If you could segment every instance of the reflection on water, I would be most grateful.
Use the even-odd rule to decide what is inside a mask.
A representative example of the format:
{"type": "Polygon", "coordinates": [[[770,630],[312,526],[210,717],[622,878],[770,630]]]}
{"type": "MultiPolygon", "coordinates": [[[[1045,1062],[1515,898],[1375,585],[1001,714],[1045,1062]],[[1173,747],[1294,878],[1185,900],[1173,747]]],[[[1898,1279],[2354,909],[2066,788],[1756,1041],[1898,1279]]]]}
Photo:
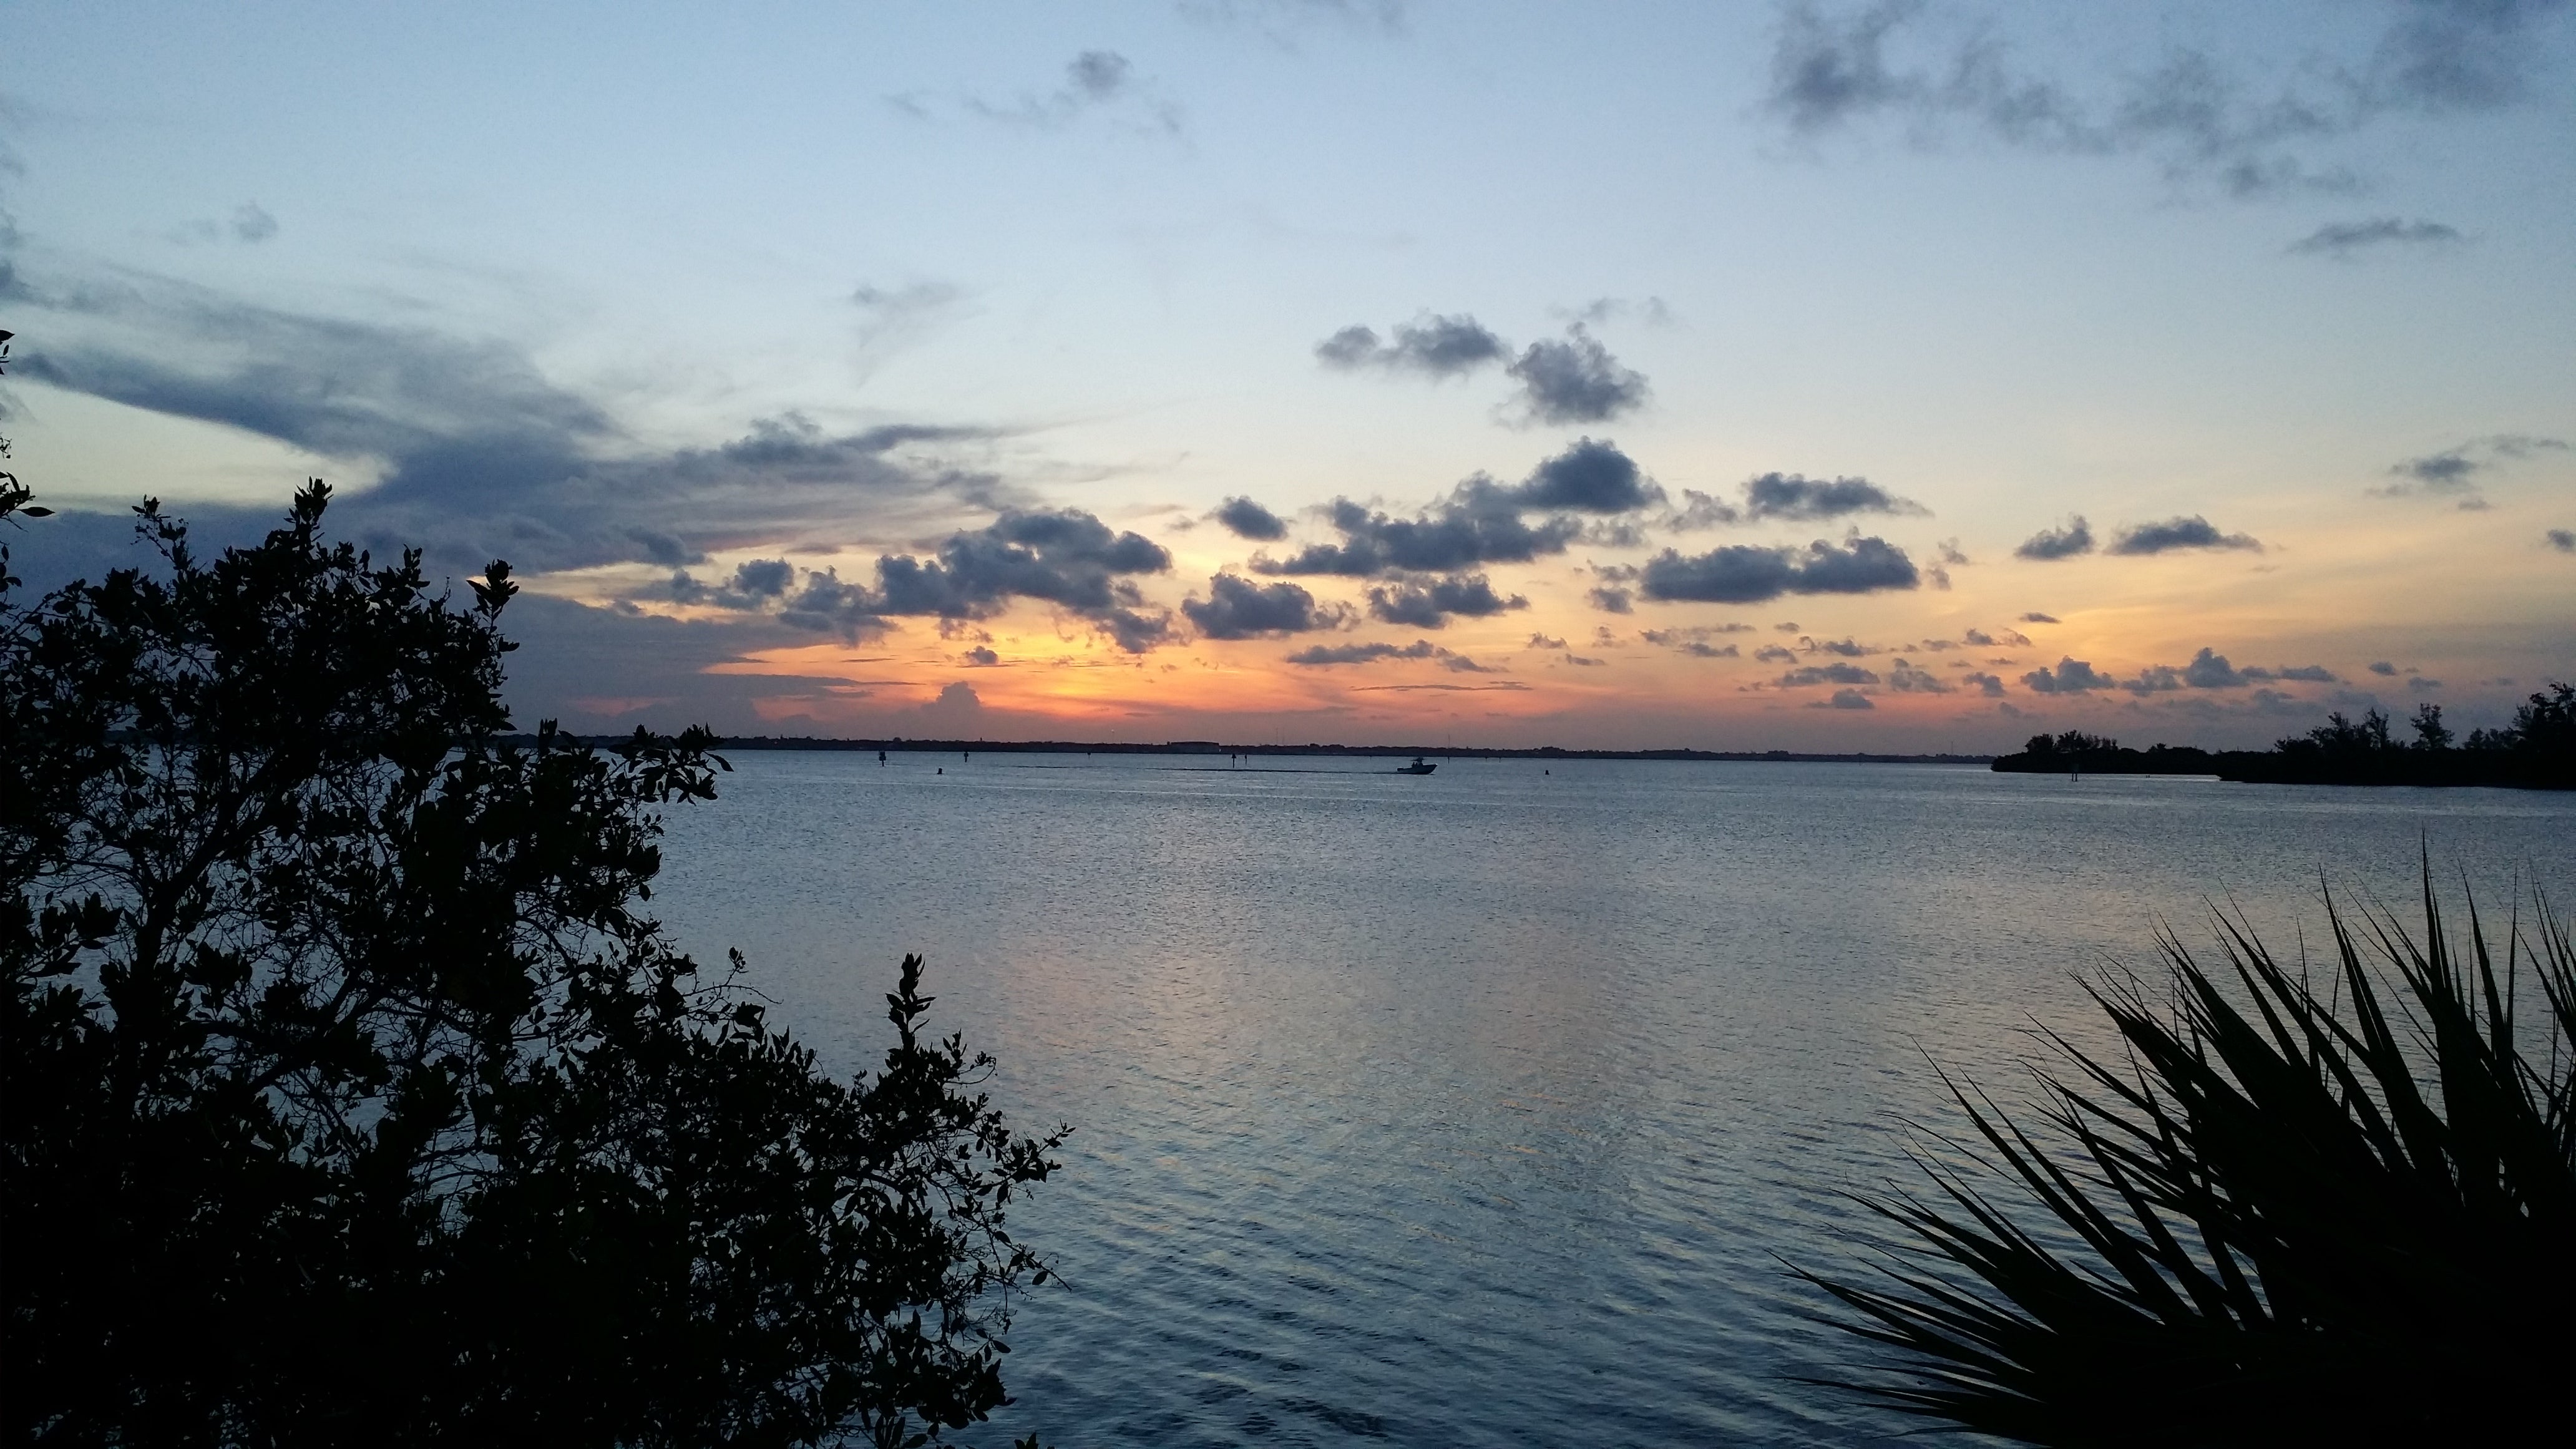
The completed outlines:
{"type": "Polygon", "coordinates": [[[2147,967],[2158,922],[2196,938],[2205,902],[2230,895],[2279,946],[2315,924],[2318,875],[2404,903],[2421,843],[2492,893],[2518,873],[2576,901],[2576,799],[2509,793],[2292,789],[2164,779],[2067,780],[1926,767],[1453,760],[1416,779],[1353,762],[1320,772],[1228,771],[1191,757],[985,757],[744,754],[716,804],[675,813],[657,907],[704,959],[739,944],[788,1022],[842,1069],[870,1064],[886,1042],[882,1000],[901,952],[926,952],[939,1023],[1001,1059],[995,1095],[1030,1124],[1075,1123],[1067,1166],[1019,1220],[1071,1282],[1024,1300],[1006,1378],[1019,1400],[977,1443],[1037,1430],[1063,1445],[1861,1443],[1899,1429],[1792,1380],[1849,1362],[1853,1347],[1815,1328],[1782,1263],[1842,1264],[1867,1226],[1839,1193],[1909,1176],[1900,1119],[1947,1120],[1924,1054],[2015,1095],[2033,1020],[2099,1042],[2073,973],[2120,961],[2147,967]]]}

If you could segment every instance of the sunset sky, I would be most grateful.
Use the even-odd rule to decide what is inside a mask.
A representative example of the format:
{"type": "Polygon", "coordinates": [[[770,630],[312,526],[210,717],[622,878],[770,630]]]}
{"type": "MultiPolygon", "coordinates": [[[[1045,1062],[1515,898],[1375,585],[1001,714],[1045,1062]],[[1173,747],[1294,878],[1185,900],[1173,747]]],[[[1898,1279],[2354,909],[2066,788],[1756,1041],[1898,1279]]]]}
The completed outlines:
{"type": "Polygon", "coordinates": [[[728,733],[1829,750],[1999,750],[2042,728],[2211,745],[2257,744],[2370,705],[2489,725],[2576,660],[2576,5],[2554,0],[2320,0],[2272,5],[1342,3],[530,5],[42,3],[0,2],[0,327],[18,333],[2,404],[16,472],[61,513],[10,535],[18,572],[39,587],[131,559],[123,509],[154,493],[216,541],[256,536],[306,475],[332,481],[338,529],[460,580],[500,556],[517,571],[513,708],[588,731],[707,722],[728,733]]]}

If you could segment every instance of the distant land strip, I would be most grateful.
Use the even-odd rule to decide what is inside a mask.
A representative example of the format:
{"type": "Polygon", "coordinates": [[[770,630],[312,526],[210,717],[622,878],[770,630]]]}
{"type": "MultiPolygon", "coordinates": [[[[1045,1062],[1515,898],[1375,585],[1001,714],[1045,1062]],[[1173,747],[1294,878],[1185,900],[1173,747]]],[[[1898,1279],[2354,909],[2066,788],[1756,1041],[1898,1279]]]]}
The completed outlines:
{"type": "MultiPolygon", "coordinates": [[[[902,738],[860,739],[797,736],[725,738],[717,748],[732,751],[885,751],[891,753],[1003,753],[1372,757],[1418,757],[1438,759],[1646,760],[1970,765],[1991,765],[1993,754],[1812,753],[1781,750],[1729,752],[1682,749],[1616,750],[1555,747],[1512,748],[1411,744],[1241,744],[1186,740],[1159,742],[1012,741],[902,738]]],[[[591,744],[614,747],[626,736],[583,736],[591,744]]]]}

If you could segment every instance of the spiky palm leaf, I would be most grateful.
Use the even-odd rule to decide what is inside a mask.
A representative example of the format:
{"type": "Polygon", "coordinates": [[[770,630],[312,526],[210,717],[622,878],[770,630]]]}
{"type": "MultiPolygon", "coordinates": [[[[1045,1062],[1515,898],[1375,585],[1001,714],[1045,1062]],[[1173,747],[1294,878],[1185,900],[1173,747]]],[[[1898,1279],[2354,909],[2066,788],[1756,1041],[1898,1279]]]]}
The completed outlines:
{"type": "Polygon", "coordinates": [[[1867,1200],[1915,1243],[1876,1283],[1839,1282],[1801,1273],[1857,1314],[1841,1326],[1902,1353],[1891,1376],[1852,1385],[1881,1403],[1955,1427],[2048,1446],[2479,1442],[2558,1418],[2576,1334],[2576,958],[2565,923],[2535,891],[2536,920],[2508,924],[2500,963],[2471,901],[2465,955],[2451,945],[2427,868],[2420,941],[2384,911],[2363,911],[2357,931],[2329,896],[2335,965],[2323,990],[2270,954],[2241,918],[2220,918],[2224,971],[2210,971],[2173,935],[2160,938],[2174,997],[2160,1009],[2133,983],[2090,987],[2128,1048],[2117,1067],[2054,1039],[2071,1071],[2044,1074],[2047,1148],[1977,1091],[1945,1079],[1995,1163],[2086,1251],[2060,1252],[1954,1170],[1924,1162],[1939,1192],[1867,1200]],[[2546,1005],[2537,1022],[2517,1014],[2517,986],[2536,976],[2546,1005]]]}

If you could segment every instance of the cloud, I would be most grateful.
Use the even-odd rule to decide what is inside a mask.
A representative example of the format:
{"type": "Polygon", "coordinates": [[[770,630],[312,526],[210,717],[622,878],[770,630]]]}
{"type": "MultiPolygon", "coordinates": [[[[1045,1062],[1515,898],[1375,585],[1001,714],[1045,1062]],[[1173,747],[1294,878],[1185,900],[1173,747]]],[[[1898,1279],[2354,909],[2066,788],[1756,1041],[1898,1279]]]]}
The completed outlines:
{"type": "Polygon", "coordinates": [[[2032,611],[2019,616],[2019,622],[2023,622],[2043,624],[2057,624],[2061,622],[2058,618],[2042,612],[2032,611]]]}
{"type": "Polygon", "coordinates": [[[2511,461],[2523,460],[2536,452],[2569,450],[2569,444],[2560,439],[2518,434],[2502,434],[2469,440],[2452,448],[2391,464],[2387,472],[2401,481],[2367,491],[2373,496],[2398,498],[2421,495],[2453,497],[2463,511],[2482,511],[2488,506],[2478,487],[2477,477],[2511,461]]]}
{"type": "Polygon", "coordinates": [[[1603,514],[1627,513],[1663,502],[1664,490],[1643,475],[1637,464],[1608,440],[1598,442],[1586,436],[1557,455],[1543,461],[1523,483],[1506,491],[1504,496],[1521,507],[1536,510],[1565,510],[1603,514]]]}
{"type": "Polygon", "coordinates": [[[1296,665],[1318,667],[1364,664],[1391,659],[1401,660],[1452,659],[1460,657],[1426,640],[1418,640],[1406,647],[1379,642],[1340,645],[1317,645],[1285,656],[1285,662],[1296,665]]]}
{"type": "Polygon", "coordinates": [[[1828,699],[1811,703],[1808,707],[1841,710],[1872,710],[1876,705],[1858,689],[1844,688],[1835,691],[1828,699]]]}
{"type": "Polygon", "coordinates": [[[1783,687],[1804,687],[1827,683],[1842,684],[1875,684],[1880,682],[1880,675],[1864,667],[1838,661],[1822,665],[1802,667],[1785,672],[1776,682],[1783,687]]]}
{"type": "MultiPolygon", "coordinates": [[[[2340,682],[2338,677],[2321,665],[2279,668],[2271,672],[2271,677],[2279,680],[2336,683],[2340,682]]],[[[2247,670],[2248,678],[2258,677],[2255,670],[2247,670]]]]}
{"type": "Polygon", "coordinates": [[[1684,506],[1660,520],[1660,527],[1672,532],[1696,531],[1723,525],[1733,525],[1742,521],[1742,515],[1736,507],[1707,493],[1687,488],[1684,492],[1684,506]]]}
{"type": "Polygon", "coordinates": [[[1963,684],[1977,688],[1987,698],[2000,698],[2005,692],[2005,685],[2001,678],[1992,674],[1983,672],[1970,672],[1963,677],[1963,684]]]}
{"type": "Polygon", "coordinates": [[[1943,693],[1951,692],[1951,687],[1932,674],[1900,658],[1893,661],[1888,677],[1888,686],[1900,692],[1943,693]]]}
{"type": "Polygon", "coordinates": [[[1215,513],[1214,518],[1236,536],[1250,540],[1269,541],[1284,538],[1288,529],[1285,522],[1265,508],[1247,497],[1228,497],[1215,513]]]}
{"type": "MultiPolygon", "coordinates": [[[[2091,552],[2096,543],[2086,518],[2080,515],[2071,515],[2063,527],[2052,529],[2042,529],[2015,548],[2016,557],[2040,561],[2053,561],[2091,552]]],[[[2039,617],[2025,615],[2027,621],[2040,622],[2039,617]]]]}
{"type": "Polygon", "coordinates": [[[972,459],[1000,437],[993,429],[899,423],[833,434],[794,413],[757,421],[731,443],[667,450],[639,448],[597,404],[545,379],[518,349],[419,329],[318,316],[249,304],[188,284],[144,276],[41,284],[19,275],[12,304],[48,315],[52,340],[20,370],[34,381],[145,410],[231,426],[323,455],[373,462],[380,481],[334,501],[334,527],[379,553],[418,544],[438,568],[468,572],[498,556],[528,574],[628,561],[680,565],[723,550],[837,546],[855,535],[900,535],[952,523],[961,509],[1005,507],[1023,497],[972,459]]]}
{"type": "Polygon", "coordinates": [[[1254,559],[1256,572],[1297,575],[1327,574],[1360,577],[1391,572],[1449,572],[1486,563],[1526,562],[1539,555],[1561,553],[1581,526],[1570,519],[1545,519],[1535,528],[1523,522],[1516,507],[1492,485],[1472,480],[1425,516],[1405,520],[1338,498],[1329,506],[1328,519],[1345,539],[1340,545],[1314,544],[1285,560],[1254,559]]]}
{"type": "Polygon", "coordinates": [[[2089,662],[2063,657],[2054,669],[2043,667],[2022,676],[2022,682],[2033,691],[2044,694],[2079,693],[2113,688],[2116,682],[2110,677],[2096,671],[2089,662]]]}
{"type": "Polygon", "coordinates": [[[2226,657],[2215,654],[2212,649],[2203,646],[2182,670],[2183,680],[2193,688],[2210,689],[2241,687],[2249,682],[2247,675],[2233,668],[2226,657]]]}
{"type": "Polygon", "coordinates": [[[1640,373],[1624,367],[1579,323],[1571,325],[1564,340],[1544,340],[1530,344],[1505,370],[1522,385],[1526,420],[1550,425],[1605,421],[1642,406],[1648,397],[1647,379],[1640,373]]]}
{"type": "Polygon", "coordinates": [[[964,662],[972,667],[991,667],[999,664],[999,654],[988,646],[979,645],[965,652],[962,657],[964,662]]]}
{"type": "Polygon", "coordinates": [[[1285,560],[1254,559],[1253,569],[1264,574],[1368,576],[1385,574],[1454,573],[1483,564],[1523,562],[1560,552],[1583,531],[1583,524],[1560,513],[1530,525],[1520,515],[1537,509],[1566,509],[1604,513],[1658,503],[1663,495],[1613,443],[1584,438],[1542,463],[1520,484],[1504,485],[1482,474],[1469,477],[1423,515],[1404,519],[1338,497],[1328,508],[1328,520],[1343,537],[1341,544],[1314,544],[1285,560]]]}
{"type": "Polygon", "coordinates": [[[236,239],[244,243],[255,244],[274,238],[279,228],[275,218],[255,202],[246,202],[236,209],[230,220],[230,230],[236,239]]]}
{"type": "Polygon", "coordinates": [[[2393,115],[2442,116],[2498,110],[2525,100],[2535,59],[2547,51],[2531,32],[2541,20],[2564,7],[2555,0],[2416,0],[2382,26],[2319,36],[2317,46],[2262,69],[2188,43],[2169,43],[2155,63],[2119,65],[2108,87],[2085,87],[2016,68],[2008,40],[1991,26],[1910,0],[1881,0],[1865,6],[1786,5],[1774,49],[1766,108],[1794,134],[1808,140],[1879,117],[1898,120],[1918,144],[1937,144],[1945,128],[1964,127],[2006,146],[2056,154],[2143,157],[2171,181],[2207,184],[2238,198],[2292,190],[2349,191],[2360,183],[2349,171],[2304,160],[2298,148],[2351,134],[2393,115]]]}
{"type": "Polygon", "coordinates": [[[1748,480],[1743,486],[1746,499],[1745,516],[1751,520],[1819,521],[1864,512],[1926,516],[1930,511],[1912,500],[1896,497],[1862,477],[1839,477],[1829,481],[1773,471],[1748,480]]]}
{"type": "Polygon", "coordinates": [[[990,527],[954,532],[928,561],[905,555],[882,555],[877,562],[877,594],[870,602],[875,613],[963,619],[987,618],[1020,597],[1053,603],[1098,625],[1128,652],[1144,652],[1169,637],[1169,615],[1145,612],[1133,576],[1167,571],[1171,556],[1159,545],[1133,532],[1114,532],[1088,512],[1065,510],[1006,510],[990,527]]]}
{"type": "Polygon", "coordinates": [[[2424,247],[2454,244],[2464,239],[2452,226],[2423,220],[2405,221],[2390,216],[2361,221],[2328,223],[2286,248],[2290,254],[2317,255],[2346,260],[2363,251],[2395,245],[2424,247]]]}
{"type": "MultiPolygon", "coordinates": [[[[1071,125],[1086,113],[1125,105],[1143,114],[1152,129],[1176,135],[1182,127],[1181,111],[1137,77],[1132,62],[1118,51],[1099,49],[1082,51],[1066,64],[1064,84],[1044,95],[1024,94],[1015,103],[1004,105],[971,98],[964,103],[968,110],[986,119],[1043,130],[1059,130],[1071,125]]],[[[898,97],[895,103],[915,115],[925,114],[920,102],[898,97]]]]}
{"type": "Polygon", "coordinates": [[[1765,601],[1785,594],[1856,593],[1919,587],[1919,573],[1904,551],[1876,537],[1854,537],[1841,547],[1819,539],[1804,549],[1725,546],[1703,555],[1686,557],[1669,548],[1643,566],[1640,583],[1645,597],[1658,600],[1744,603],[1765,601]]]}
{"type": "Polygon", "coordinates": [[[2142,556],[2178,550],[2206,549],[2263,551],[2260,542],[2245,534],[2223,534],[2203,517],[2195,515],[2123,528],[2107,551],[2113,555],[2142,556]]]}
{"type": "Polygon", "coordinates": [[[2544,537],[2548,546],[2562,553],[2576,553],[2576,530],[2561,528],[2554,528],[2547,531],[2544,537]]]}
{"type": "MultiPolygon", "coordinates": [[[[1723,625],[1641,630],[1640,638],[1646,643],[1700,658],[1739,658],[1740,648],[1735,642],[1717,646],[1709,641],[1715,635],[1751,632],[1750,626],[1739,623],[1728,623],[1723,625]]],[[[1784,661],[1795,657],[1785,650],[1779,652],[1784,661]]]]}
{"type": "Polygon", "coordinates": [[[1810,653],[1826,653],[1848,658],[1865,657],[1884,652],[1879,646],[1863,645],[1848,637],[1840,640],[1818,641],[1809,637],[1802,637],[1801,642],[1803,648],[1810,653]]]}
{"type": "Polygon", "coordinates": [[[2392,662],[2386,661],[2376,661],[2367,666],[2369,673],[2386,677],[2391,677],[2400,672],[2392,662]]]}
{"type": "Polygon", "coordinates": [[[2422,692],[2442,689],[2442,681],[2414,675],[2406,681],[2409,691],[2422,692]]]}
{"type": "Polygon", "coordinates": [[[1794,663],[1797,657],[1793,651],[1776,645],[1766,645],[1756,650],[1752,656],[1756,662],[1777,663],[1794,663]]]}
{"type": "Polygon", "coordinates": [[[1367,368],[1411,372],[1435,378],[1459,377],[1491,363],[1503,362],[1510,350],[1503,340],[1469,315],[1446,316],[1426,313],[1412,321],[1394,326],[1391,341],[1382,341],[1374,330],[1364,325],[1345,327],[1315,347],[1315,355],[1326,366],[1342,370],[1367,368]]]}
{"type": "Polygon", "coordinates": [[[1431,629],[1444,628],[1450,616],[1487,617],[1501,612],[1528,607],[1528,600],[1516,594],[1507,598],[1496,595],[1483,573],[1420,581],[1402,581],[1390,587],[1371,587],[1367,592],[1371,614],[1385,622],[1431,629]]]}
{"type": "Polygon", "coordinates": [[[1186,599],[1179,609],[1205,639],[1232,640],[1333,628],[1345,620],[1347,611],[1338,606],[1319,607],[1313,595],[1294,583],[1281,582],[1262,587],[1233,574],[1221,573],[1210,576],[1208,600],[1186,599]]]}
{"type": "Polygon", "coordinates": [[[1611,586],[1599,586],[1588,591],[1586,597],[1596,609],[1612,614],[1625,615],[1633,612],[1634,593],[1627,588],[1611,586]]]}

